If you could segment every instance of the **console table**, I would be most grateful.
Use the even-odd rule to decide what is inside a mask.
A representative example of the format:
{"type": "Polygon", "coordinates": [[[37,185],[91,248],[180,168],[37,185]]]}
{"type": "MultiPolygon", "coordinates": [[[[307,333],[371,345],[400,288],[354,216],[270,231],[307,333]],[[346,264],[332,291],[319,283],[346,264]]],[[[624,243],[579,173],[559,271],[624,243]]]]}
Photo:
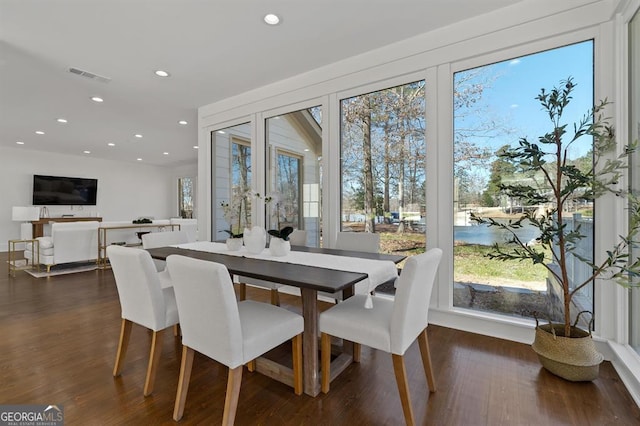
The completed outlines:
{"type": "Polygon", "coordinates": [[[181,224],[159,223],[151,223],[114,225],[110,224],[107,221],[105,225],[98,227],[98,256],[97,263],[99,268],[103,269],[107,267],[108,260],[106,255],[107,241],[107,233],[109,230],[138,229],[138,232],[143,232],[143,229],[150,228],[163,228],[170,227],[172,231],[181,229],[181,224]]]}
{"type": "Polygon", "coordinates": [[[32,221],[32,238],[36,239],[35,238],[44,236],[44,225],[56,222],[66,222],[89,221],[96,221],[101,222],[103,218],[99,217],[79,217],[71,216],[69,217],[60,217],[42,218],[36,221],[32,221]]]}

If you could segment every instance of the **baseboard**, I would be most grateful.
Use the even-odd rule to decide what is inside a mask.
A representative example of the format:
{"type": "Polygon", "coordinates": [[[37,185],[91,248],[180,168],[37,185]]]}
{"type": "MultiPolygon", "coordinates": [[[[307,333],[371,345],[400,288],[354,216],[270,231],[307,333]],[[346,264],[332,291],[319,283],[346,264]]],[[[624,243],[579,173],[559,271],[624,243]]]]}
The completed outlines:
{"type": "Polygon", "coordinates": [[[611,341],[607,342],[611,356],[610,360],[616,371],[636,404],[640,407],[640,355],[636,352],[628,345],[622,345],[611,341]]]}
{"type": "Polygon", "coordinates": [[[429,323],[432,324],[467,331],[473,333],[529,344],[533,343],[535,332],[535,322],[528,319],[522,319],[515,317],[510,318],[503,315],[494,315],[486,312],[478,313],[467,309],[445,310],[429,309],[429,323]]]}

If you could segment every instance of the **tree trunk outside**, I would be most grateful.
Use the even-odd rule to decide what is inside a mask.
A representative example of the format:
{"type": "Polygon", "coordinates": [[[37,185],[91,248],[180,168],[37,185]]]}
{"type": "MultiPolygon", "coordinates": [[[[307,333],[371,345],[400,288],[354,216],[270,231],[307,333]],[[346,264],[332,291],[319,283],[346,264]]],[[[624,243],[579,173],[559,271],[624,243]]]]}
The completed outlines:
{"type": "Polygon", "coordinates": [[[364,174],[364,184],[365,188],[364,207],[366,219],[365,224],[365,232],[375,232],[375,214],[374,191],[372,164],[371,133],[371,108],[370,105],[363,117],[363,154],[364,166],[363,170],[364,174]]]}

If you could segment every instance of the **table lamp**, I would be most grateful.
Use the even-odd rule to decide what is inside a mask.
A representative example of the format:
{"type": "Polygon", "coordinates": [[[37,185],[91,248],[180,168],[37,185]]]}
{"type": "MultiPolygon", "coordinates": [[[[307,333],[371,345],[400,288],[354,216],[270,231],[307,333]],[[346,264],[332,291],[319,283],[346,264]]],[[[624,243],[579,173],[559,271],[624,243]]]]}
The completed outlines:
{"type": "Polygon", "coordinates": [[[12,221],[18,221],[23,222],[21,225],[21,230],[20,239],[32,239],[32,226],[31,221],[36,221],[40,219],[40,208],[36,207],[32,207],[14,206],[12,209],[12,221]]]}

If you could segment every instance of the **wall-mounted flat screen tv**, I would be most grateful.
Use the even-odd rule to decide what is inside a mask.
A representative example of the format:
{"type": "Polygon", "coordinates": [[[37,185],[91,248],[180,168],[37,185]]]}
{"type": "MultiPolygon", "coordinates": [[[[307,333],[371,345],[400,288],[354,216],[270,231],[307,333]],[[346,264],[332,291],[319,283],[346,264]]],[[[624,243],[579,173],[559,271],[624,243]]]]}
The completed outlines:
{"type": "Polygon", "coordinates": [[[97,195],[97,179],[54,176],[34,175],[33,184],[33,205],[96,205],[97,195]]]}

